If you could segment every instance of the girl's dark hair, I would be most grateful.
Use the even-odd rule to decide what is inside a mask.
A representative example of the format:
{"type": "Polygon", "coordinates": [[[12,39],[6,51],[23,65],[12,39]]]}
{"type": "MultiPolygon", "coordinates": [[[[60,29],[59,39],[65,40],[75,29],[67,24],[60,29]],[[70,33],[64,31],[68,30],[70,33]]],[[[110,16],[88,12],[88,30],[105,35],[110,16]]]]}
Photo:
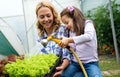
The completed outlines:
{"type": "Polygon", "coordinates": [[[74,32],[76,32],[76,35],[80,35],[84,33],[85,22],[85,18],[82,12],[77,8],[73,6],[72,7],[73,9],[72,10],[67,7],[63,10],[60,14],[61,17],[65,15],[68,16],[68,17],[73,19],[73,23],[74,27],[73,25],[74,29],[74,32]]]}

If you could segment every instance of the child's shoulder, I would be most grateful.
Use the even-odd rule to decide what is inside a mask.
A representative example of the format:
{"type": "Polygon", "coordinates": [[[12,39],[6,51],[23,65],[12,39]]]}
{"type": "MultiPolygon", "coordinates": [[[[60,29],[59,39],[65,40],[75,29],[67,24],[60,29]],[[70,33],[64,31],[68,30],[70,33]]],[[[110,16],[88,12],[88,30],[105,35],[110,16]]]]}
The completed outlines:
{"type": "Polygon", "coordinates": [[[89,23],[93,23],[93,21],[89,19],[88,18],[85,22],[86,24],[89,23]]]}

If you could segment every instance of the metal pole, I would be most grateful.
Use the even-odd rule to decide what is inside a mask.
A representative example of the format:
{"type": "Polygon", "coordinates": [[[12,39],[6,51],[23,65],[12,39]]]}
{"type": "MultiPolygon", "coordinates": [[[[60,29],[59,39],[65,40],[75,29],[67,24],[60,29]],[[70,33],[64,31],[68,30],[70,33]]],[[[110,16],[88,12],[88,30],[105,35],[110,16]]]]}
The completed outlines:
{"type": "Polygon", "coordinates": [[[64,8],[58,1],[54,0],[60,7],[64,8]]]}
{"type": "Polygon", "coordinates": [[[83,0],[80,0],[80,7],[82,12],[84,12],[83,9],[83,0]]]}
{"type": "Polygon", "coordinates": [[[26,53],[29,53],[29,45],[28,38],[27,27],[25,15],[24,2],[24,0],[22,0],[23,10],[24,15],[25,27],[26,34],[27,42],[27,49],[26,53]]]}
{"type": "Polygon", "coordinates": [[[117,63],[120,64],[119,55],[117,44],[116,37],[116,35],[114,27],[114,22],[113,15],[112,11],[111,0],[109,0],[110,13],[111,24],[113,37],[114,44],[116,56],[117,63]]]}

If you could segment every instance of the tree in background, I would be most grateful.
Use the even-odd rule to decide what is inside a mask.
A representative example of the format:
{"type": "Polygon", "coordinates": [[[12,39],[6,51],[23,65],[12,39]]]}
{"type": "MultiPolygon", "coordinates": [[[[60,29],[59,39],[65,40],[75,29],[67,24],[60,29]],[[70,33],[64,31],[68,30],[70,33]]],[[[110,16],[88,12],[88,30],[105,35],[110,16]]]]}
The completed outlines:
{"type": "MultiPolygon", "coordinates": [[[[98,40],[98,49],[100,54],[114,55],[113,54],[115,53],[113,41],[112,32],[111,24],[110,19],[110,13],[108,7],[109,9],[109,5],[108,4],[104,6],[100,6],[92,10],[88,11],[85,15],[86,17],[92,19],[94,22],[96,29],[98,40]]],[[[120,16],[119,18],[120,14],[120,4],[115,3],[115,1],[116,0],[112,1],[112,6],[114,21],[115,28],[117,41],[118,45],[118,50],[120,50],[120,16]]]]}

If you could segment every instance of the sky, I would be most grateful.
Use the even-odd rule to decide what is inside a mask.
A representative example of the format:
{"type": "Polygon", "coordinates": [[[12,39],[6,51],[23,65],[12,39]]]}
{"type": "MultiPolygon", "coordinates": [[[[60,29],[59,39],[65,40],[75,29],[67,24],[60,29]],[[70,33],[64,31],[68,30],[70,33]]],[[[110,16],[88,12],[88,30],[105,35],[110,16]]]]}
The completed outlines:
{"type": "Polygon", "coordinates": [[[0,0],[0,17],[6,17],[10,16],[23,15],[23,9],[22,4],[22,0],[0,0]]]}

